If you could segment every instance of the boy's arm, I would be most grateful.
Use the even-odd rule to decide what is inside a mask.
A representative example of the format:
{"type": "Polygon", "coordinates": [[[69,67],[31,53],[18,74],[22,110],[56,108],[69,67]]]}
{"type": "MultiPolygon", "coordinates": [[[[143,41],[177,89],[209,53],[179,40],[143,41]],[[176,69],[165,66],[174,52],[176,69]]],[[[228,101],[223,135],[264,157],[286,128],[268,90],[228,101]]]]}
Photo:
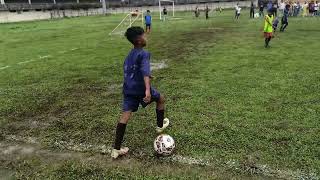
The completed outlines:
{"type": "Polygon", "coordinates": [[[150,79],[151,75],[150,64],[150,54],[148,53],[146,53],[142,55],[142,59],[140,69],[144,77],[145,89],[146,87],[145,95],[144,99],[143,99],[145,103],[146,103],[150,102],[151,98],[151,91],[150,93],[151,86],[150,79]]]}
{"type": "Polygon", "coordinates": [[[145,88],[146,86],[145,96],[143,100],[146,104],[147,103],[151,101],[151,95],[150,91],[151,87],[150,82],[150,77],[148,76],[144,76],[145,88]]]}

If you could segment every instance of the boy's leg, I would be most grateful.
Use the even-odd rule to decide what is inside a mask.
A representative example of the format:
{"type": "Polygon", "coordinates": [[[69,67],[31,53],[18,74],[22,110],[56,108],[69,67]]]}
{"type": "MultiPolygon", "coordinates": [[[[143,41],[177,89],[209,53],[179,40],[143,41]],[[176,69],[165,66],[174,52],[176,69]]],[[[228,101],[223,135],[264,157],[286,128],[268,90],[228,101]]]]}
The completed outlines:
{"type": "Polygon", "coordinates": [[[288,25],[288,22],[286,22],[282,30],[283,32],[288,25]]]}
{"type": "Polygon", "coordinates": [[[161,94],[160,97],[158,101],[157,100],[156,108],[157,122],[157,126],[161,128],[163,127],[164,114],[165,102],[164,98],[161,94]]]}
{"type": "Polygon", "coordinates": [[[170,123],[168,118],[164,118],[165,110],[165,100],[163,96],[161,94],[160,97],[157,102],[156,110],[157,118],[157,127],[156,129],[157,133],[161,133],[169,126],[169,122],[170,123]]]}
{"type": "Polygon", "coordinates": [[[269,45],[270,39],[271,41],[271,36],[268,34],[266,34],[265,37],[265,47],[267,48],[269,45]]]}
{"type": "Polygon", "coordinates": [[[121,146],[125,132],[126,127],[127,123],[131,116],[132,112],[130,111],[126,111],[125,113],[124,111],[120,119],[120,120],[117,125],[116,131],[116,135],[114,144],[114,148],[111,152],[111,157],[114,159],[118,158],[120,156],[127,154],[129,150],[130,149],[126,147],[122,147],[121,149],[121,146]]]}
{"type": "Polygon", "coordinates": [[[119,150],[120,150],[124,135],[126,127],[127,124],[132,114],[132,112],[130,111],[125,111],[127,112],[123,112],[119,122],[118,122],[116,130],[116,136],[114,145],[114,149],[119,150]]]}
{"type": "Polygon", "coordinates": [[[268,45],[268,38],[265,38],[265,47],[269,46],[268,45]]]}
{"type": "Polygon", "coordinates": [[[119,121],[117,125],[115,139],[114,144],[114,148],[111,153],[111,157],[115,159],[122,155],[127,154],[129,149],[130,148],[125,147],[121,148],[121,146],[125,132],[127,124],[132,115],[132,112],[134,112],[138,110],[139,104],[139,98],[132,96],[130,96],[124,95],[123,104],[122,110],[123,112],[119,121]]]}
{"type": "Polygon", "coordinates": [[[164,96],[159,93],[156,89],[152,88],[151,89],[151,102],[147,103],[143,102],[143,100],[140,102],[143,107],[145,107],[151,103],[154,102],[158,103],[156,105],[156,114],[157,126],[156,130],[159,134],[160,133],[169,125],[169,119],[165,118],[164,119],[165,109],[165,100],[164,96]]]}
{"type": "Polygon", "coordinates": [[[270,43],[272,37],[271,36],[267,38],[267,47],[269,47],[269,43],[270,43]]]}

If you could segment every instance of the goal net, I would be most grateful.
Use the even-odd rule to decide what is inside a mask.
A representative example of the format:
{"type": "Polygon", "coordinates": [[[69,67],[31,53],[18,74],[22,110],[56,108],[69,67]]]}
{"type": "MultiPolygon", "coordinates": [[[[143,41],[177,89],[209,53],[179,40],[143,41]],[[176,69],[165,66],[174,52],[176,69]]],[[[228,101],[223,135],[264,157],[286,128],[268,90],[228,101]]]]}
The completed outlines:
{"type": "Polygon", "coordinates": [[[113,35],[115,34],[119,35],[123,35],[127,29],[128,28],[132,26],[143,26],[143,22],[144,22],[143,18],[143,14],[136,10],[136,11],[128,13],[122,20],[109,34],[109,35],[113,35]]]}
{"type": "Polygon", "coordinates": [[[159,0],[159,8],[160,16],[160,20],[162,20],[166,17],[163,16],[165,16],[163,10],[164,12],[164,8],[166,9],[168,13],[167,15],[174,16],[175,10],[175,4],[173,0],[159,0]]]}

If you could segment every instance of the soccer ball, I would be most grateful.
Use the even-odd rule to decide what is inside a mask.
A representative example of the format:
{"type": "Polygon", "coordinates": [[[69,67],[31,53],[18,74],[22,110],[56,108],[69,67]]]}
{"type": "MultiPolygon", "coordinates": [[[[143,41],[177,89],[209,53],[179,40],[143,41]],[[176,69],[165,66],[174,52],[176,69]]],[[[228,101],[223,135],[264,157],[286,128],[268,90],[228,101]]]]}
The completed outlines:
{"type": "Polygon", "coordinates": [[[254,18],[259,18],[260,16],[260,14],[259,13],[255,13],[254,16],[254,18]]]}
{"type": "Polygon", "coordinates": [[[172,154],[175,148],[175,144],[174,140],[171,136],[164,134],[157,136],[154,142],[154,147],[155,151],[157,154],[158,155],[164,156],[168,156],[172,154]]]}

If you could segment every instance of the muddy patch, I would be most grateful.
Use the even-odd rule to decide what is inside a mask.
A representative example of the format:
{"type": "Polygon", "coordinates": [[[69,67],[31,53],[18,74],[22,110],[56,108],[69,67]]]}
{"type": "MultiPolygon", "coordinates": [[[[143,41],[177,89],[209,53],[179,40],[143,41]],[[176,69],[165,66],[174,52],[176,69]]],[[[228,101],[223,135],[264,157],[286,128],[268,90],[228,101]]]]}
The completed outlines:
{"type": "MultiPolygon", "coordinates": [[[[12,142],[0,142],[0,160],[11,160],[15,157],[35,156],[44,158],[49,161],[53,160],[82,159],[99,162],[104,158],[103,162],[107,162],[108,155],[111,153],[111,146],[100,144],[81,143],[77,143],[62,141],[56,141],[51,149],[42,149],[37,141],[32,137],[26,137],[10,136],[6,138],[14,141],[12,142]],[[25,143],[27,142],[33,142],[33,144],[25,143]],[[93,153],[99,153],[97,154],[91,154],[93,153]]],[[[236,160],[231,160],[226,162],[225,165],[228,169],[239,171],[240,170],[252,175],[261,175],[272,178],[291,179],[319,179],[318,173],[306,173],[299,170],[295,171],[279,169],[274,169],[267,165],[257,163],[256,159],[249,158],[244,162],[240,162],[236,160]]],[[[169,157],[161,158],[162,162],[169,162],[187,165],[204,166],[213,167],[216,165],[212,161],[212,159],[188,157],[175,154],[169,157]]],[[[134,159],[148,159],[149,155],[145,154],[145,149],[128,156],[124,158],[130,161],[134,159]]]]}
{"type": "Polygon", "coordinates": [[[3,180],[13,180],[14,178],[14,173],[15,175],[14,171],[8,170],[10,169],[6,169],[2,168],[4,169],[0,169],[0,179],[3,180]]]}
{"type": "Polygon", "coordinates": [[[35,148],[33,146],[29,145],[23,145],[25,146],[19,145],[10,145],[2,143],[0,143],[0,154],[7,156],[10,155],[14,154],[29,155],[34,153],[35,152],[35,148]]]}
{"type": "Polygon", "coordinates": [[[38,138],[32,137],[25,137],[13,135],[8,135],[4,138],[9,141],[13,141],[22,142],[30,144],[39,144],[38,140],[36,139],[38,138]]]}
{"type": "Polygon", "coordinates": [[[41,158],[45,161],[51,162],[53,161],[66,160],[79,158],[81,159],[89,154],[76,153],[78,152],[61,151],[52,149],[43,149],[40,145],[34,144],[20,143],[4,142],[0,142],[0,161],[14,161],[15,159],[28,158],[33,158],[37,157],[41,158]]]}

